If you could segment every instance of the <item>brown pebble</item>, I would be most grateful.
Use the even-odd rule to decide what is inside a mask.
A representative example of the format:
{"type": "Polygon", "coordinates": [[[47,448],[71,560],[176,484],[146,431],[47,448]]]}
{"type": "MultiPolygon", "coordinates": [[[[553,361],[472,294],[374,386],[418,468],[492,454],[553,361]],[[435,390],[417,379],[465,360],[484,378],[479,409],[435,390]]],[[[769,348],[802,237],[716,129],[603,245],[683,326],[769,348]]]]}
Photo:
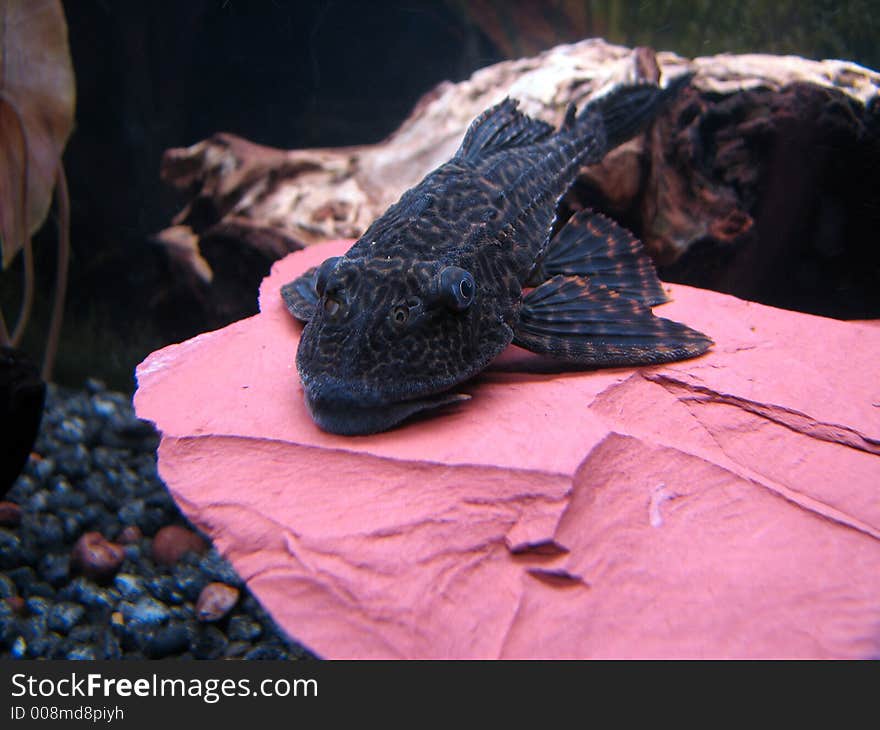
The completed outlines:
{"type": "Polygon", "coordinates": [[[20,596],[16,595],[5,598],[7,604],[13,612],[18,615],[23,615],[25,611],[25,600],[20,596]]]}
{"type": "Polygon", "coordinates": [[[161,528],[154,537],[152,547],[152,554],[155,561],[160,564],[171,565],[176,564],[186,552],[191,551],[201,554],[207,549],[208,545],[205,540],[193,531],[178,525],[172,525],[161,528]]]}
{"type": "Polygon", "coordinates": [[[124,549],[119,545],[109,541],[99,532],[86,532],[79,538],[72,549],[71,562],[82,574],[97,581],[107,581],[116,574],[125,558],[124,549]]]}
{"type": "Polygon", "coordinates": [[[0,526],[9,527],[13,527],[19,525],[21,521],[21,507],[16,503],[8,501],[2,501],[0,504],[0,526]]]}
{"type": "Polygon", "coordinates": [[[239,589],[220,582],[208,583],[202,590],[195,605],[198,621],[209,622],[216,621],[222,618],[232,609],[239,597],[239,589]]]}
{"type": "Polygon", "coordinates": [[[126,545],[136,543],[142,539],[143,534],[139,527],[135,525],[128,525],[120,532],[118,539],[120,543],[126,545]]]}

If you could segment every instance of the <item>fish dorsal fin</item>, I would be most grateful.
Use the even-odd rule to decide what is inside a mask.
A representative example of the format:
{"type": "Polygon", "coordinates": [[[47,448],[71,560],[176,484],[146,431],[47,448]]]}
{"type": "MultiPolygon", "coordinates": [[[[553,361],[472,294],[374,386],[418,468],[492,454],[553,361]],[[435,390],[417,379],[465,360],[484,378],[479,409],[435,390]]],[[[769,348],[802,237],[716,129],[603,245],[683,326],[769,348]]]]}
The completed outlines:
{"type": "Polygon", "coordinates": [[[573,129],[577,121],[576,107],[573,102],[568,105],[562,125],[562,129],[573,129]]]}
{"type": "Polygon", "coordinates": [[[533,143],[544,139],[554,132],[554,128],[546,122],[529,117],[517,110],[518,101],[507,96],[503,101],[480,114],[470,125],[455,157],[466,159],[473,159],[505,149],[533,143]]]}

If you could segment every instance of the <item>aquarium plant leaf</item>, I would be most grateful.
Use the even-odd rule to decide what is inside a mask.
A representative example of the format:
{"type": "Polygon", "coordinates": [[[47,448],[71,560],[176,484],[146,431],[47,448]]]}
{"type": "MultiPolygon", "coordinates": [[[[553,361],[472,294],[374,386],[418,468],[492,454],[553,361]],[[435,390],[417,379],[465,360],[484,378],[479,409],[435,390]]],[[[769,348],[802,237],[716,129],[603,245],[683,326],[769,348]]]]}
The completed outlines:
{"type": "Polygon", "coordinates": [[[68,44],[66,23],[60,2],[56,0],[34,0],[27,2],[0,0],[0,247],[3,269],[8,266],[29,237],[40,227],[47,216],[56,179],[58,163],[73,127],[75,100],[75,80],[68,44]]]}

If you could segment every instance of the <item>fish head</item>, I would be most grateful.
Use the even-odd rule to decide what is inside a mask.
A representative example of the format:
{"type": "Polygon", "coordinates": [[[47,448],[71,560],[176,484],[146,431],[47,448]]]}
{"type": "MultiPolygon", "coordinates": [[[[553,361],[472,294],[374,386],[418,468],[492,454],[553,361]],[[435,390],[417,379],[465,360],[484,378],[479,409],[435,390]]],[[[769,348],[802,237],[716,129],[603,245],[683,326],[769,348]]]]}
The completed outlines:
{"type": "Polygon", "coordinates": [[[302,332],[296,360],[308,407],[316,423],[325,431],[349,435],[366,434],[387,430],[413,414],[470,398],[449,390],[480,371],[511,342],[513,334],[500,315],[497,297],[466,268],[446,261],[416,262],[403,258],[345,257],[325,261],[314,277],[318,297],[314,314],[302,332]]]}

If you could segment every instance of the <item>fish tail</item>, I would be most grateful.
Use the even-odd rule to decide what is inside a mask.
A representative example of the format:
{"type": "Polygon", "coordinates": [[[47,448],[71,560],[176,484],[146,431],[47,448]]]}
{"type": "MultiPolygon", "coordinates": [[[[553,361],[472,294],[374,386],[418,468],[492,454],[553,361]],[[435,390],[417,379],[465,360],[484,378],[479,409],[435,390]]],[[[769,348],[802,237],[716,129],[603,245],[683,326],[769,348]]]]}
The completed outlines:
{"type": "Polygon", "coordinates": [[[597,113],[604,123],[606,142],[606,149],[610,150],[627,141],[645,128],[664,106],[680,92],[693,79],[694,73],[689,72],[672,79],[664,89],[649,83],[629,85],[618,88],[589,103],[578,116],[578,121],[595,118],[597,113]]]}

